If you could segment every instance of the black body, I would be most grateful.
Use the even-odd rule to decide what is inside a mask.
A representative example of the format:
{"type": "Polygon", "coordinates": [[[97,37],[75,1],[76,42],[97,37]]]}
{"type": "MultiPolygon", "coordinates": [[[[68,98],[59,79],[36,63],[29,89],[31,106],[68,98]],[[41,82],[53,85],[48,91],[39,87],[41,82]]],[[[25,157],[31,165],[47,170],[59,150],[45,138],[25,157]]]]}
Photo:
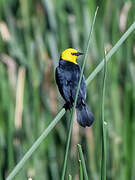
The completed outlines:
{"type": "MultiPolygon", "coordinates": [[[[56,69],[56,82],[58,86],[60,92],[62,96],[66,102],[65,107],[64,105],[65,109],[69,109],[72,108],[76,93],[81,72],[80,66],[71,62],[67,61],[61,59],[59,62],[59,66],[56,69]]],[[[88,108],[87,104],[86,103],[86,86],[84,77],[83,75],[82,79],[78,96],[76,108],[77,112],[77,120],[80,125],[84,127],[89,126],[93,123],[94,119],[93,115],[88,108]]]]}

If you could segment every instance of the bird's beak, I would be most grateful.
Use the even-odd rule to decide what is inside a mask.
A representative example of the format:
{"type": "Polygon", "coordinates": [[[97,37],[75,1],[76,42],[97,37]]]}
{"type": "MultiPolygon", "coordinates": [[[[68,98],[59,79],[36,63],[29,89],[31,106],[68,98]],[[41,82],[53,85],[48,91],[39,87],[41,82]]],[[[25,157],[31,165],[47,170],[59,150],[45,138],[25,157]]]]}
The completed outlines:
{"type": "Polygon", "coordinates": [[[78,52],[77,55],[78,56],[83,55],[85,53],[78,52]]]}
{"type": "Polygon", "coordinates": [[[78,52],[76,53],[72,53],[72,55],[79,56],[84,54],[85,53],[78,52]]]}

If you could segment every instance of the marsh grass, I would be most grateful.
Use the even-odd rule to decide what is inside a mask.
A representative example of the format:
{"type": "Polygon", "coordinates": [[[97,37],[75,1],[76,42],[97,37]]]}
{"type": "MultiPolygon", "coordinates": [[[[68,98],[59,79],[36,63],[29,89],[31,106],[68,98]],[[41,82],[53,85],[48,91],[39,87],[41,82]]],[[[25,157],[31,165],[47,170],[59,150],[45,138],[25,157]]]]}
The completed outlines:
{"type": "MultiPolygon", "coordinates": [[[[13,178],[16,174],[22,167],[25,162],[39,146],[40,144],[43,140],[49,133],[54,127],[57,123],[62,117],[65,113],[65,111],[63,108],[58,114],[56,117],[48,127],[42,134],[28,151],[19,163],[14,169],[11,173],[7,179],[8,180],[13,178]]],[[[116,44],[112,50],[110,50],[110,52],[106,55],[106,59],[109,60],[109,58],[107,59],[108,56],[112,56],[113,54],[117,49],[128,36],[135,28],[135,23],[133,24],[132,24],[130,28],[127,31],[116,44]],[[113,53],[112,52],[113,50],[113,53]]],[[[104,66],[102,65],[104,62],[104,58],[102,61],[97,67],[94,71],[88,78],[86,82],[87,86],[91,81],[102,68],[104,66]]]]}
{"type": "MultiPolygon", "coordinates": [[[[84,175],[84,179],[86,180],[90,179],[88,177],[88,174],[86,168],[84,157],[81,146],[79,143],[77,146],[80,158],[82,165],[82,170],[84,175]]],[[[82,175],[79,176],[82,177],[82,175]]]]}
{"type": "Polygon", "coordinates": [[[80,180],[83,180],[83,171],[82,166],[82,162],[79,158],[79,162],[80,174],[80,180]]]}
{"type": "Polygon", "coordinates": [[[101,165],[101,180],[106,180],[107,173],[106,175],[107,168],[107,164],[106,166],[107,162],[107,121],[105,119],[105,115],[104,113],[105,109],[104,104],[105,106],[105,91],[107,71],[106,56],[106,50],[104,50],[104,71],[103,78],[102,93],[102,98],[101,113],[101,122],[102,126],[101,124],[102,140],[102,150],[101,165]]]}
{"type": "MultiPolygon", "coordinates": [[[[100,114],[100,110],[101,88],[100,84],[102,80],[100,72],[104,65],[104,60],[100,62],[104,44],[111,49],[106,56],[109,74],[107,82],[105,104],[107,104],[104,112],[108,122],[107,171],[107,178],[110,179],[120,180],[135,179],[135,148],[134,144],[135,132],[135,117],[134,113],[135,101],[134,71],[135,67],[134,58],[134,34],[135,26],[134,17],[135,13],[134,8],[134,1],[116,1],[113,3],[110,1],[77,1],[65,0],[61,1],[51,0],[47,1],[27,0],[20,1],[14,0],[0,0],[0,179],[5,179],[11,177],[11,179],[20,180],[26,179],[31,176],[34,179],[46,179],[59,180],[64,154],[64,150],[67,132],[67,124],[65,116],[65,110],[63,109],[58,113],[63,104],[58,96],[54,80],[54,67],[57,65],[60,52],[67,47],[71,47],[84,49],[89,34],[90,24],[96,7],[100,6],[93,34],[92,45],[88,54],[88,58],[84,72],[86,79],[88,97],[87,101],[96,119],[91,130],[87,132],[84,138],[80,132],[79,141],[84,151],[84,156],[87,161],[86,166],[88,175],[92,180],[96,180],[100,179],[101,157],[101,138],[100,133],[101,129],[99,120],[100,114]],[[22,111],[22,122],[21,126],[17,131],[15,124],[16,91],[17,84],[18,70],[22,65],[25,69],[25,78],[23,102],[21,105],[22,111]],[[123,22],[120,18],[125,17],[123,22]],[[123,26],[118,25],[124,22],[123,26]]],[[[79,172],[79,166],[77,161],[74,157],[70,157],[69,165],[74,168],[67,168],[67,175],[72,173],[72,180],[79,172]]]]}

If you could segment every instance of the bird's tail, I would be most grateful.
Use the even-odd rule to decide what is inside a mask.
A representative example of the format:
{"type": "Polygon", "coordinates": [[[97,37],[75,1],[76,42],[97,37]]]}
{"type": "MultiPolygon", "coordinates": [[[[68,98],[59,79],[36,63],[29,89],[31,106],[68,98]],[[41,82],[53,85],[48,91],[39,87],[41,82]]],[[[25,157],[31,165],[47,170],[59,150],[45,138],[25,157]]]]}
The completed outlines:
{"type": "Polygon", "coordinates": [[[87,127],[91,126],[94,120],[94,115],[93,117],[92,111],[91,113],[86,103],[85,105],[81,105],[77,107],[76,108],[77,116],[77,120],[80,125],[84,127],[89,126],[87,127]]]}

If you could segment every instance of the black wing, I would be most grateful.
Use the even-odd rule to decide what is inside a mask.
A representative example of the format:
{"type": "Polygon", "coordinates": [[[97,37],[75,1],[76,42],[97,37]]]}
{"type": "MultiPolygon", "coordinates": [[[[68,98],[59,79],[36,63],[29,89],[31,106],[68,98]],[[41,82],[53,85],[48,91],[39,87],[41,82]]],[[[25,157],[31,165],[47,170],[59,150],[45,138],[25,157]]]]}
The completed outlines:
{"type": "MultiPolygon", "coordinates": [[[[77,91],[78,83],[80,78],[81,70],[79,66],[77,67],[79,67],[77,72],[75,73],[74,74],[72,78],[72,83],[73,81],[72,86],[72,98],[75,99],[76,91],[77,91]]],[[[78,98],[78,102],[76,103],[80,103],[79,104],[83,102],[81,101],[85,102],[86,98],[86,86],[84,76],[83,74],[82,80],[80,86],[80,88],[78,98]]]]}
{"type": "MultiPolygon", "coordinates": [[[[71,74],[71,71],[66,71],[58,67],[56,69],[56,82],[58,86],[60,92],[62,96],[65,100],[67,102],[72,104],[74,102],[77,89],[81,71],[79,65],[78,67],[74,72],[73,69],[71,74]]],[[[79,92],[77,103],[78,105],[83,103],[84,101],[85,103],[86,97],[86,86],[84,77],[83,75],[82,79],[79,92]]]]}
{"type": "Polygon", "coordinates": [[[86,88],[85,80],[84,75],[83,75],[80,87],[80,89],[79,93],[84,100],[86,100],[87,93],[86,88]]]}
{"type": "Polygon", "coordinates": [[[66,72],[60,68],[58,66],[56,69],[56,75],[55,73],[56,78],[56,82],[58,86],[60,93],[65,100],[67,102],[71,102],[71,96],[72,98],[71,92],[70,81],[71,77],[70,79],[70,74],[67,73],[69,72],[66,72]]]}

